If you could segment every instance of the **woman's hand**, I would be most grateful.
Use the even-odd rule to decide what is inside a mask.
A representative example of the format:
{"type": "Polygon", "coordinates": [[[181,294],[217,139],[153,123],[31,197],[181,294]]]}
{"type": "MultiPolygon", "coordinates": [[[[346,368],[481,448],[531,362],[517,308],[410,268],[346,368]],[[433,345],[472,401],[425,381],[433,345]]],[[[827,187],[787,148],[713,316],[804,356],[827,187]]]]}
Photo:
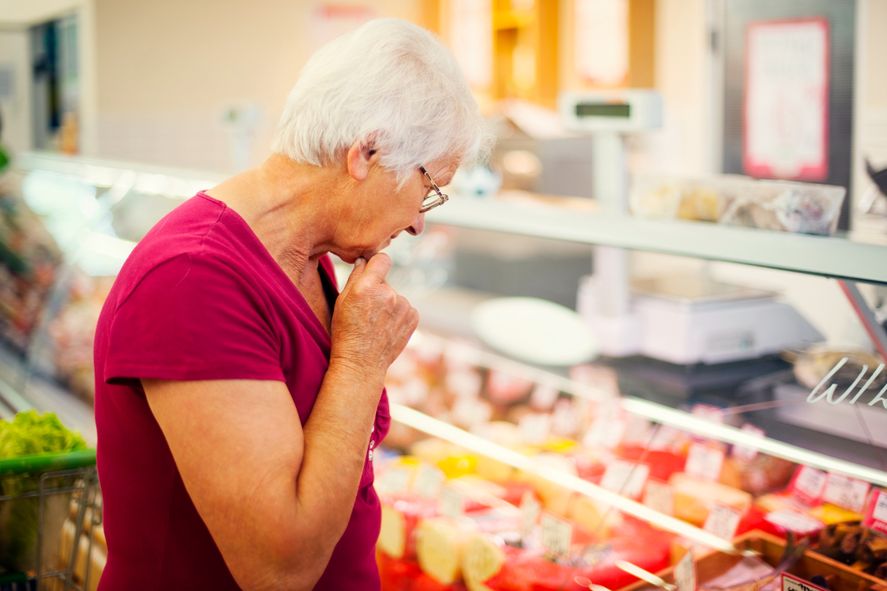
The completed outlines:
{"type": "Polygon", "coordinates": [[[402,351],[418,324],[418,314],[405,297],[400,295],[385,282],[392,263],[388,255],[379,253],[375,255],[368,261],[359,258],[337,301],[332,321],[332,342],[331,361],[351,368],[371,378],[383,379],[388,368],[402,351]]]}

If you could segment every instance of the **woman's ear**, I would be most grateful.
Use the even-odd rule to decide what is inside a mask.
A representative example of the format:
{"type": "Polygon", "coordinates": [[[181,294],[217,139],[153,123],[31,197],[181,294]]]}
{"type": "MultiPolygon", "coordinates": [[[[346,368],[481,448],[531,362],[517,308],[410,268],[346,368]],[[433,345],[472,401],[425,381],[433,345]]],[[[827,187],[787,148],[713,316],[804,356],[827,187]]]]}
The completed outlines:
{"type": "Polygon", "coordinates": [[[379,156],[378,150],[375,148],[374,137],[366,140],[354,142],[348,150],[346,157],[346,164],[349,175],[356,180],[363,180],[368,176],[370,168],[377,163],[379,156]]]}

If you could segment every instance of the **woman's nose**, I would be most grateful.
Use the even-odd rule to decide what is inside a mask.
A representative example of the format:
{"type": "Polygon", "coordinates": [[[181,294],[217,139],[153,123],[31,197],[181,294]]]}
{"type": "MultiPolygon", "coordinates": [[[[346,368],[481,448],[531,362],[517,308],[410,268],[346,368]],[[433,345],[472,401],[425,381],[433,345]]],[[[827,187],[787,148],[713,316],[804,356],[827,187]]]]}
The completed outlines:
{"type": "Polygon", "coordinates": [[[424,213],[420,213],[414,222],[414,223],[409,226],[406,231],[413,236],[417,236],[423,232],[425,226],[424,213]]]}

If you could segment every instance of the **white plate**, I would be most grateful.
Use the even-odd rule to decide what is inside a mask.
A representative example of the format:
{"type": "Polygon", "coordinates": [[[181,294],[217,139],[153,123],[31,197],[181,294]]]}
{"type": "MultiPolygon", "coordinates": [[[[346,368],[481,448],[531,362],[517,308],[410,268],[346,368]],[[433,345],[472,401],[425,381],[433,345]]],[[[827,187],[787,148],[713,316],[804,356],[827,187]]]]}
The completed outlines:
{"type": "Polygon", "coordinates": [[[567,366],[589,361],[597,354],[597,347],[589,328],[577,313],[563,306],[541,299],[516,297],[512,298],[499,298],[487,301],[477,306],[471,315],[471,323],[475,333],[485,344],[515,359],[542,365],[567,366]]]}

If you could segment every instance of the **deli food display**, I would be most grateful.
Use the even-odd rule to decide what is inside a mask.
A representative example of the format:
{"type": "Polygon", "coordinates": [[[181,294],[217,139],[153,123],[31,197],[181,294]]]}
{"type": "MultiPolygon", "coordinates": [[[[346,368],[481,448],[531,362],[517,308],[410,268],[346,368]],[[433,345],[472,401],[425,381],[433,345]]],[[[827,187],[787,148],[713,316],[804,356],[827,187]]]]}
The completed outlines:
{"type": "MultiPolygon", "coordinates": [[[[375,483],[383,516],[376,554],[385,591],[447,590],[502,591],[663,588],[668,589],[775,589],[796,580],[810,588],[840,591],[887,590],[887,471],[779,441],[780,432],[765,432],[741,409],[716,400],[680,400],[671,406],[623,395],[625,367],[604,358],[556,370],[498,357],[472,339],[424,325],[389,371],[386,384],[394,421],[383,447],[374,454],[375,483]]],[[[3,329],[6,346],[29,354],[30,367],[49,375],[88,405],[92,399],[92,329],[117,268],[140,235],[174,205],[212,182],[212,178],[173,172],[162,174],[106,163],[35,157],[20,171],[25,180],[35,169],[92,183],[96,207],[78,241],[40,229],[45,215],[31,209],[26,201],[0,201],[0,250],[9,280],[3,282],[3,329]]],[[[878,357],[832,351],[795,354],[795,366],[782,378],[808,391],[827,378],[843,389],[851,387],[862,369],[873,370],[878,357]],[[829,372],[843,357],[849,357],[839,371],[829,372]]],[[[763,220],[754,211],[762,206],[774,220],[783,214],[762,202],[746,206],[683,190],[678,201],[669,196],[672,217],[721,221],[731,205],[738,219],[763,220]]],[[[832,218],[804,218],[782,229],[829,233],[832,218]]],[[[638,194],[638,213],[652,214],[666,202],[638,194]]],[[[86,522],[101,555],[103,538],[99,518],[86,522]]],[[[883,384],[881,373],[871,376],[869,401],[883,384]]],[[[773,396],[754,399],[754,404],[779,404],[773,396]]],[[[819,203],[821,196],[800,197],[804,203],[819,203]]],[[[66,532],[61,541],[71,547],[74,533],[66,532]]],[[[78,567],[83,572],[95,568],[91,559],[78,567]]],[[[775,195],[774,205],[791,198],[775,195]]]]}

